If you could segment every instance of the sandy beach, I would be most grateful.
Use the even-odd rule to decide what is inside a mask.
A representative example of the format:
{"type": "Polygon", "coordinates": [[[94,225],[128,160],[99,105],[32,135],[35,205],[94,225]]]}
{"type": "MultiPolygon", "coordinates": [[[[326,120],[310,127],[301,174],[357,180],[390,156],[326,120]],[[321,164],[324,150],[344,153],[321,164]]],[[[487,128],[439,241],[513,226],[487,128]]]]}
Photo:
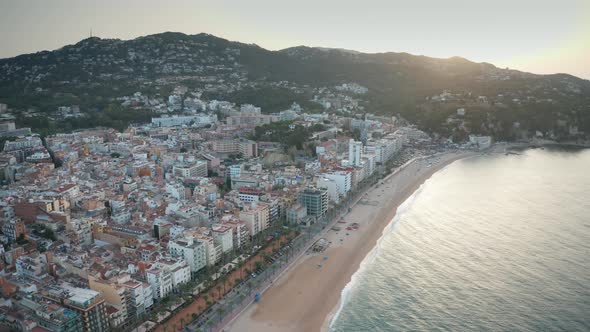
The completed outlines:
{"type": "Polygon", "coordinates": [[[342,291],[367,255],[371,252],[382,235],[384,229],[394,217],[398,207],[434,173],[456,160],[475,155],[474,151],[443,154],[425,159],[417,159],[405,165],[382,181],[383,183],[369,190],[337,226],[342,227],[341,231],[328,230],[323,237],[332,243],[325,252],[317,254],[306,254],[301,257],[263,293],[261,301],[251,304],[233,321],[224,330],[229,331],[324,331],[328,329],[331,318],[337,311],[342,291]],[[352,223],[359,223],[358,230],[348,230],[344,229],[352,223]]]}

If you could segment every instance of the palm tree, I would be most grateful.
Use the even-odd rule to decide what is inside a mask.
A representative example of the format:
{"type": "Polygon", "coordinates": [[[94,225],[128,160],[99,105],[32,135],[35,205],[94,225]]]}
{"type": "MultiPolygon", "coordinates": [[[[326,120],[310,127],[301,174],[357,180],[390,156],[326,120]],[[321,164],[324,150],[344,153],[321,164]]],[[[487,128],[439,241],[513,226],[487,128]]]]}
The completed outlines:
{"type": "Polygon", "coordinates": [[[255,262],[255,264],[256,270],[261,269],[263,265],[264,264],[260,261],[259,261],[255,262]]]}
{"type": "Polygon", "coordinates": [[[218,297],[220,300],[221,296],[221,291],[222,287],[219,285],[218,284],[216,288],[218,292],[218,297]]]}
{"type": "Polygon", "coordinates": [[[185,320],[187,323],[187,324],[191,322],[191,316],[188,312],[185,316],[185,320]]]}
{"type": "Polygon", "coordinates": [[[240,257],[242,256],[238,257],[238,266],[240,274],[240,277],[243,278],[243,268],[242,268],[244,263],[242,257],[240,257]]]}
{"type": "Polygon", "coordinates": [[[252,266],[254,259],[255,258],[250,258],[248,261],[249,265],[249,269],[252,270],[252,266]]]}
{"type": "Polygon", "coordinates": [[[262,258],[263,262],[266,262],[267,258],[268,260],[269,255],[265,252],[262,254],[262,258]]]}
{"type": "Polygon", "coordinates": [[[181,325],[181,329],[184,328],[185,318],[183,317],[180,318],[181,325]]]}
{"type": "Polygon", "coordinates": [[[212,281],[213,281],[211,275],[209,274],[206,279],[205,281],[206,287],[207,288],[211,285],[212,281]]]}
{"type": "Polygon", "coordinates": [[[177,325],[175,322],[173,325],[173,331],[177,331],[177,325]]]}
{"type": "Polygon", "coordinates": [[[225,273],[221,278],[220,282],[221,280],[223,287],[223,292],[225,295],[226,291],[226,282],[228,278],[228,277],[225,273]]]}

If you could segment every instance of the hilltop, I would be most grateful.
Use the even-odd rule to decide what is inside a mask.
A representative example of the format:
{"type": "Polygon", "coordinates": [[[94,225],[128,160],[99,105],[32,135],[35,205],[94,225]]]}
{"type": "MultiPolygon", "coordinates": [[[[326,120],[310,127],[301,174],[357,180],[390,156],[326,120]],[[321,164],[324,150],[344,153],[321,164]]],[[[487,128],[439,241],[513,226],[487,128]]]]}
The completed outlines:
{"type": "Polygon", "coordinates": [[[46,118],[59,124],[58,107],[76,105],[83,114],[102,112],[118,104],[117,99],[138,92],[150,96],[167,98],[178,84],[199,90],[201,98],[227,100],[238,103],[252,103],[263,108],[263,112],[277,112],[296,101],[307,110],[322,111],[321,107],[311,101],[324,87],[329,89],[342,84],[354,83],[367,88],[369,92],[356,96],[364,112],[388,115],[400,115],[430,131],[448,134],[467,122],[461,120],[457,125],[448,119],[460,108],[468,108],[467,123],[474,132],[490,133],[505,138],[514,138],[513,126],[530,133],[538,131],[566,136],[582,131],[590,132],[590,82],[567,74],[539,75],[496,67],[488,63],[477,63],[458,57],[443,59],[394,52],[371,54],[348,50],[300,46],[273,52],[256,45],[235,42],[207,34],[187,35],[182,33],[167,32],[129,40],[90,38],[54,51],[46,51],[0,60],[0,102],[8,104],[19,124],[32,126],[30,118],[46,118]]]}

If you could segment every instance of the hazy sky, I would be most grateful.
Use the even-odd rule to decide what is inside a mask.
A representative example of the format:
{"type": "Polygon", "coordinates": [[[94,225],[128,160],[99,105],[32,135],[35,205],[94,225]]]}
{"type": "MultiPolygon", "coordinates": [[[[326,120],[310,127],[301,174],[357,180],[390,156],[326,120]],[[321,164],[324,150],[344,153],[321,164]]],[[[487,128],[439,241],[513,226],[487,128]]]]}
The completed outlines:
{"type": "Polygon", "coordinates": [[[172,0],[164,1],[142,0],[0,0],[0,58],[48,49],[52,50],[88,37],[92,27],[94,35],[99,37],[129,39],[144,35],[166,31],[177,31],[191,34],[206,32],[232,40],[256,44],[272,50],[301,45],[346,48],[367,52],[395,51],[439,57],[461,56],[476,61],[538,73],[565,72],[590,79],[590,0],[361,0],[210,0],[172,0]]]}

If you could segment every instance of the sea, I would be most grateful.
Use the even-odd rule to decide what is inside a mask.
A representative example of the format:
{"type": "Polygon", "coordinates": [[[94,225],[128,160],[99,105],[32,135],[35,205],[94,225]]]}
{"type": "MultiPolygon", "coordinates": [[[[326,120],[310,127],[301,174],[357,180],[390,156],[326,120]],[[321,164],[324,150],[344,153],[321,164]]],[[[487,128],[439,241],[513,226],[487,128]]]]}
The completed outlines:
{"type": "Polygon", "coordinates": [[[590,331],[590,149],[547,148],[522,150],[514,154],[493,154],[456,161],[436,173],[402,204],[376,247],[365,259],[343,292],[340,307],[330,323],[330,331],[590,331]]]}

